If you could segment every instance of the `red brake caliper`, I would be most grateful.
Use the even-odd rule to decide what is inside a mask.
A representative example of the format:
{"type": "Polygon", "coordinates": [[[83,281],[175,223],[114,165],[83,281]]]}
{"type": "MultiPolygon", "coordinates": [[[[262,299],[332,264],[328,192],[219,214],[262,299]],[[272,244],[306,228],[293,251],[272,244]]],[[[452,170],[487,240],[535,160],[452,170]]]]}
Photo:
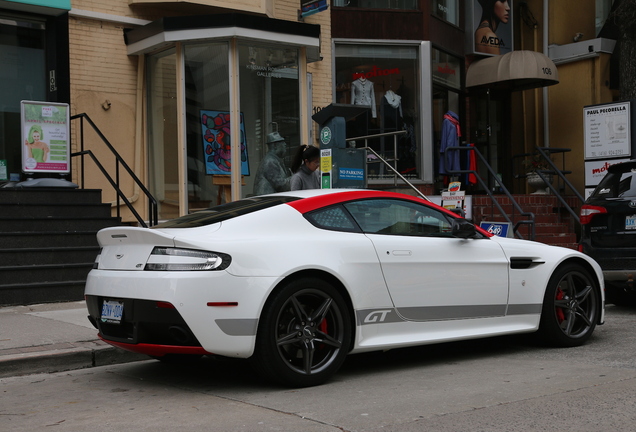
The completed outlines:
{"type": "MultiPolygon", "coordinates": [[[[565,319],[565,315],[563,309],[557,306],[556,311],[557,319],[560,325],[565,319]]],[[[562,290],[558,288],[556,295],[556,300],[561,300],[564,298],[564,294],[562,290]]]]}
{"type": "MultiPolygon", "coordinates": [[[[324,318],[318,327],[321,332],[325,334],[329,334],[327,332],[328,329],[327,320],[328,319],[324,318]]],[[[325,344],[321,344],[319,348],[323,349],[324,345],[325,344]]]]}

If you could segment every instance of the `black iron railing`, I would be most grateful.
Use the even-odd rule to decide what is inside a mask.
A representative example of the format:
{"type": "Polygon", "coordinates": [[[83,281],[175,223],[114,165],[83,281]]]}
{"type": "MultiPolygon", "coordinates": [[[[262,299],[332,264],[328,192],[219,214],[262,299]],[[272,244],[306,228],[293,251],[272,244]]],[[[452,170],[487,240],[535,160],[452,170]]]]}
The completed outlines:
{"type": "Polygon", "coordinates": [[[123,202],[135,217],[141,226],[146,227],[158,224],[158,205],[156,200],[133,171],[115,149],[87,114],[83,113],[72,116],[70,120],[75,120],[79,119],[79,129],[78,133],[80,144],[80,151],[72,153],[70,157],[80,157],[81,161],[80,178],[80,187],[84,189],[85,179],[85,156],[89,156],[105,177],[114,189],[117,195],[116,203],[117,217],[121,217],[120,211],[120,207],[123,202]],[[84,122],[88,123],[101,140],[110,150],[115,160],[115,173],[113,178],[96,157],[91,150],[85,150],[84,143],[84,122]],[[132,204],[122,191],[120,185],[120,167],[124,169],[133,181],[145,195],[148,201],[148,223],[141,217],[132,204]]]}
{"type": "Polygon", "coordinates": [[[528,226],[529,230],[528,236],[530,240],[534,240],[536,236],[535,225],[535,217],[534,213],[524,211],[506,187],[500,177],[495,172],[481,152],[475,146],[455,146],[446,148],[446,152],[453,151],[463,151],[467,152],[472,151],[486,169],[490,178],[494,181],[501,191],[509,200],[512,205],[512,211],[510,216],[504,210],[496,197],[492,192],[487,183],[476,170],[457,170],[449,171],[450,174],[470,174],[474,175],[480,185],[489,197],[493,206],[497,208],[501,217],[505,219],[513,228],[513,232],[517,238],[524,238],[518,229],[523,225],[528,226]],[[526,218],[513,222],[517,218],[514,213],[517,212],[519,218],[526,218]]]}

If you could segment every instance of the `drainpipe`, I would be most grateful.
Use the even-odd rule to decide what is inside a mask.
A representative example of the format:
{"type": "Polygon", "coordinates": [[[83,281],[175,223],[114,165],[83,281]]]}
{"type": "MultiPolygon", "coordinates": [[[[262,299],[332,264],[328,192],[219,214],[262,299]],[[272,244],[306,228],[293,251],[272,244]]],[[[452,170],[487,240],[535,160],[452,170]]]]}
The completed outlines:
{"type": "MultiPolygon", "coordinates": [[[[543,91],[543,112],[544,134],[544,147],[550,147],[549,128],[549,119],[548,96],[548,88],[544,86],[543,91]]],[[[549,0],[543,0],[543,53],[548,57],[548,53],[549,19],[549,12],[548,8],[549,0]]]]}

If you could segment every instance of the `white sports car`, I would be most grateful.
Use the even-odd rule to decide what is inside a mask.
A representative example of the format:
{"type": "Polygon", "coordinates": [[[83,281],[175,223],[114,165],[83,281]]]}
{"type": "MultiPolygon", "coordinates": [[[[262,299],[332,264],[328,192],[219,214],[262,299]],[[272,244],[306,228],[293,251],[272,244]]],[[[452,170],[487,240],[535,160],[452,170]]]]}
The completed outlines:
{"type": "Polygon", "coordinates": [[[576,346],[584,343],[604,318],[604,287],[601,269],[594,260],[576,251],[518,239],[492,237],[464,219],[420,198],[397,193],[366,190],[314,190],[290,192],[249,198],[190,214],[150,228],[120,227],[103,229],[97,234],[102,250],[88,278],[85,293],[90,318],[104,341],[116,346],[165,360],[181,356],[217,355],[252,359],[257,370],[267,377],[292,386],[308,386],[323,383],[339,369],[347,354],[498,335],[537,332],[548,343],[560,346],[576,346]]]}

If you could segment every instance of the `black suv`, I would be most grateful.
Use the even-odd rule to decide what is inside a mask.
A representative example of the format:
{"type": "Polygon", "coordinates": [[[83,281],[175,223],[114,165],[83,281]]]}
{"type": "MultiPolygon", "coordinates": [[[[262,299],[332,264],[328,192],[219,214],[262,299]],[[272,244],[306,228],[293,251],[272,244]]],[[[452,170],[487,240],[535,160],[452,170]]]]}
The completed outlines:
{"type": "Polygon", "coordinates": [[[595,259],[600,265],[603,271],[606,287],[606,301],[617,305],[636,304],[636,284],[634,280],[636,276],[636,159],[610,166],[605,176],[582,207],[580,217],[582,228],[579,250],[595,259]]]}

